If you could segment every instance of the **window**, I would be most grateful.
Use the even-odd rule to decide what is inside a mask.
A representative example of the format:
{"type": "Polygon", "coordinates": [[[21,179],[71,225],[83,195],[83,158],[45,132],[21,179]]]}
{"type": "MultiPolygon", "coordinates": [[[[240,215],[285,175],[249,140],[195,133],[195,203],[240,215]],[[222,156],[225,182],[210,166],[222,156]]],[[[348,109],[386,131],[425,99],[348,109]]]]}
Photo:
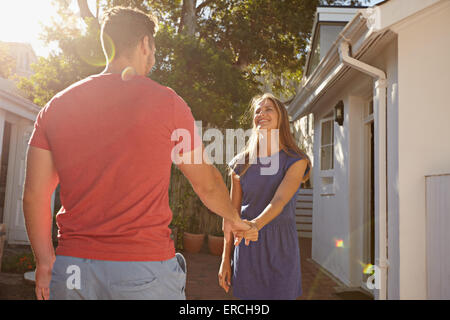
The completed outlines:
{"type": "Polygon", "coordinates": [[[334,151],[334,121],[332,118],[328,118],[321,121],[321,135],[320,158],[320,166],[321,170],[329,170],[333,169],[334,151]]]}

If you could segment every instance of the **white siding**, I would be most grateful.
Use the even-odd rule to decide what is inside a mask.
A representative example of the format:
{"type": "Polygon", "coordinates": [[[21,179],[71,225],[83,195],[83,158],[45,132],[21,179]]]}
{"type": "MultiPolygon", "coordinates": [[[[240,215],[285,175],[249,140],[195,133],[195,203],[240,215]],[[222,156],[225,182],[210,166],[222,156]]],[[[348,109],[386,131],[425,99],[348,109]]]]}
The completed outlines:
{"type": "Polygon", "coordinates": [[[313,190],[311,189],[304,189],[302,188],[297,195],[296,210],[296,222],[297,230],[299,237],[312,238],[312,226],[313,190]]]}
{"type": "Polygon", "coordinates": [[[450,299],[450,231],[450,199],[448,196],[450,193],[450,175],[441,175],[439,176],[430,176],[426,177],[426,233],[427,269],[427,299],[450,299]]]}

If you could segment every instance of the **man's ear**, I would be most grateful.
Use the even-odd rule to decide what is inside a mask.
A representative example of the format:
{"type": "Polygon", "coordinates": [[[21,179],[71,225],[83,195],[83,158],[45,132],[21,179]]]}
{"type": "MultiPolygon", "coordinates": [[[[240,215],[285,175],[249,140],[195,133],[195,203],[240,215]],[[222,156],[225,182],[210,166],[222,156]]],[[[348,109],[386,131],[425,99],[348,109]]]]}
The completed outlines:
{"type": "Polygon", "coordinates": [[[150,48],[149,42],[149,38],[147,35],[143,37],[140,43],[141,50],[143,50],[143,52],[146,56],[147,55],[151,52],[149,52],[150,48]]]}

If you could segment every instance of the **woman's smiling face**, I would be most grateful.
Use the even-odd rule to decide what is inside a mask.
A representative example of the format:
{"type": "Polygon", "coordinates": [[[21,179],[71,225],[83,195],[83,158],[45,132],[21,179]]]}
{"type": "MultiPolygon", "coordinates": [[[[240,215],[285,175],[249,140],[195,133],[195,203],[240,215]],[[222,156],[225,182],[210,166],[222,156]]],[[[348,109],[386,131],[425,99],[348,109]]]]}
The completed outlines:
{"type": "Polygon", "coordinates": [[[269,99],[264,99],[257,104],[254,113],[254,124],[255,128],[260,129],[264,129],[269,130],[278,128],[278,120],[279,116],[276,107],[273,102],[269,99]]]}

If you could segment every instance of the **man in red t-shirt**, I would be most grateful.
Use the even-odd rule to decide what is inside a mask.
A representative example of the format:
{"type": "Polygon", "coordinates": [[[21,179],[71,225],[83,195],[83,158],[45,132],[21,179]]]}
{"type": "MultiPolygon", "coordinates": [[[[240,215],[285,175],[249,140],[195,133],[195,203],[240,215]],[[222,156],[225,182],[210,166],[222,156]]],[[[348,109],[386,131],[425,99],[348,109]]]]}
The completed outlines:
{"type": "Polygon", "coordinates": [[[115,44],[115,57],[102,74],[91,76],[76,83],[54,96],[38,115],[30,142],[27,159],[27,169],[23,203],[28,234],[36,260],[36,294],[39,299],[126,299],[131,298],[184,299],[185,261],[175,250],[168,226],[172,218],[168,194],[171,164],[174,159],[205,205],[228,221],[227,226],[234,230],[246,230],[250,227],[242,221],[230,201],[227,189],[217,169],[205,162],[197,165],[191,160],[204,149],[190,110],[183,100],[171,89],[160,85],[146,77],[154,64],[156,19],[137,10],[117,7],[106,12],[102,24],[102,44],[105,32],[115,44]],[[56,255],[51,240],[52,218],[50,207],[51,195],[59,182],[62,206],[56,219],[59,228],[56,255]],[[175,145],[183,141],[182,154],[171,155],[175,145]],[[185,137],[177,136],[178,129],[190,133],[191,141],[184,141],[185,137]]]}

